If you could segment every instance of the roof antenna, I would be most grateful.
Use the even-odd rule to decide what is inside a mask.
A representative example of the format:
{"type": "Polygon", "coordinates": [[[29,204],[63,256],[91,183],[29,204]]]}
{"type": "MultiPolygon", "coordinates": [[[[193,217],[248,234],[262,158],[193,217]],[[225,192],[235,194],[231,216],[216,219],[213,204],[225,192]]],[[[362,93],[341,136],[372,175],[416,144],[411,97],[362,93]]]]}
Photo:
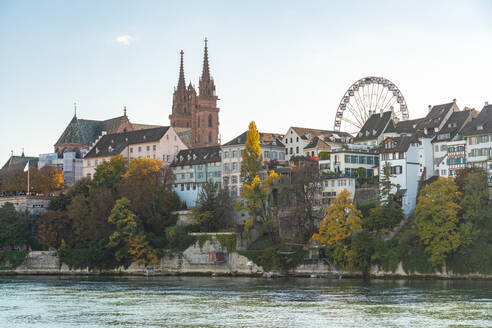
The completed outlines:
{"type": "Polygon", "coordinates": [[[25,157],[24,150],[24,148],[22,148],[22,152],[21,157],[25,157]]]}

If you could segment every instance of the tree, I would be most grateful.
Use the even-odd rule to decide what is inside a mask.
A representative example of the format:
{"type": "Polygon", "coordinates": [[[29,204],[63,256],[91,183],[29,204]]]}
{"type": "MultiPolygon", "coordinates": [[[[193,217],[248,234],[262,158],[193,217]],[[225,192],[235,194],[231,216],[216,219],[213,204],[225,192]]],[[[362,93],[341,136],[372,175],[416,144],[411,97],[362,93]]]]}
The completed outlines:
{"type": "Polygon", "coordinates": [[[227,219],[231,212],[230,198],[228,197],[228,193],[221,189],[219,184],[209,181],[201,185],[201,187],[196,204],[192,209],[192,215],[200,226],[200,231],[205,232],[214,232],[224,228],[228,225],[227,219]]]}
{"type": "Polygon", "coordinates": [[[466,225],[461,228],[458,225],[458,214],[462,207],[458,204],[461,194],[453,180],[438,178],[439,179],[421,190],[419,195],[415,213],[415,224],[417,229],[417,233],[422,243],[425,247],[425,251],[430,255],[429,262],[434,266],[443,264],[448,256],[460,246],[462,237],[459,230],[466,231],[466,225]]]}
{"type": "Polygon", "coordinates": [[[107,221],[115,226],[115,230],[109,238],[108,246],[116,250],[115,255],[116,260],[122,265],[127,266],[133,261],[138,263],[147,265],[152,264],[156,264],[158,260],[156,251],[147,242],[146,237],[143,233],[139,219],[131,210],[131,204],[129,200],[125,198],[120,198],[116,203],[107,221]]]}
{"type": "Polygon", "coordinates": [[[321,243],[321,244],[329,246],[340,244],[346,241],[351,236],[353,232],[361,229],[361,213],[354,205],[349,192],[345,189],[336,197],[332,205],[327,210],[326,216],[320,223],[319,233],[314,234],[313,238],[321,243]]]}
{"type": "Polygon", "coordinates": [[[95,188],[105,187],[111,190],[115,190],[116,184],[120,181],[122,177],[125,173],[127,169],[127,161],[122,155],[113,156],[108,162],[105,161],[97,166],[96,171],[93,178],[93,184],[95,188]]]}
{"type": "Polygon", "coordinates": [[[62,240],[64,239],[72,243],[73,238],[72,233],[72,223],[69,219],[66,213],[60,211],[48,210],[42,214],[38,222],[38,235],[41,241],[47,245],[56,248],[60,246],[62,240]]]}
{"type": "Polygon", "coordinates": [[[29,221],[27,217],[17,212],[13,204],[11,203],[5,203],[0,209],[0,247],[17,247],[22,246],[26,244],[29,233],[29,221]]]}
{"type": "Polygon", "coordinates": [[[118,186],[121,196],[128,198],[131,202],[132,208],[141,219],[145,231],[154,233],[160,236],[164,235],[165,228],[175,222],[175,216],[171,213],[179,207],[179,198],[174,192],[170,191],[169,184],[172,184],[172,177],[169,176],[168,170],[161,170],[162,162],[159,160],[146,158],[142,159],[132,159],[128,169],[118,186]]]}
{"type": "Polygon", "coordinates": [[[237,211],[244,211],[248,214],[250,218],[245,228],[251,227],[256,220],[260,222],[267,228],[271,240],[276,241],[278,233],[277,229],[278,211],[278,206],[276,206],[274,198],[272,194],[273,187],[279,182],[279,176],[275,171],[271,170],[266,180],[261,181],[257,174],[250,184],[244,183],[241,190],[241,198],[237,200],[234,206],[237,211]]]}
{"type": "Polygon", "coordinates": [[[489,196],[487,175],[485,171],[480,169],[481,170],[469,171],[463,176],[465,177],[464,184],[461,186],[462,190],[462,196],[459,202],[463,210],[461,216],[463,222],[471,222],[473,225],[473,230],[478,234],[479,230],[483,230],[484,233],[487,233],[488,221],[492,221],[491,209],[492,209],[489,203],[489,196]]]}
{"type": "Polygon", "coordinates": [[[391,166],[389,162],[386,162],[380,175],[379,176],[379,187],[380,203],[384,206],[389,205],[387,204],[395,199],[391,197],[393,188],[398,188],[398,185],[393,183],[390,179],[395,176],[391,174],[391,166]]]}
{"type": "Polygon", "coordinates": [[[62,190],[65,186],[63,171],[53,167],[49,166],[45,166],[40,169],[34,171],[33,184],[33,189],[40,193],[51,193],[55,191],[62,190]]]}
{"type": "Polygon", "coordinates": [[[357,179],[359,186],[361,186],[367,181],[366,174],[367,176],[367,172],[366,168],[362,167],[359,167],[357,170],[357,179]]]}
{"type": "Polygon", "coordinates": [[[254,121],[250,122],[244,150],[242,152],[241,176],[245,184],[251,184],[253,180],[259,173],[262,169],[262,159],[260,143],[260,136],[254,121]]]}
{"type": "MultiPolygon", "coordinates": [[[[292,177],[291,181],[295,198],[295,207],[294,218],[296,221],[300,230],[308,233],[309,239],[315,231],[315,223],[318,219],[314,210],[315,207],[319,201],[321,181],[321,177],[318,163],[315,161],[305,161],[299,160],[292,172],[292,177]]],[[[289,189],[288,192],[292,192],[289,189]]]]}

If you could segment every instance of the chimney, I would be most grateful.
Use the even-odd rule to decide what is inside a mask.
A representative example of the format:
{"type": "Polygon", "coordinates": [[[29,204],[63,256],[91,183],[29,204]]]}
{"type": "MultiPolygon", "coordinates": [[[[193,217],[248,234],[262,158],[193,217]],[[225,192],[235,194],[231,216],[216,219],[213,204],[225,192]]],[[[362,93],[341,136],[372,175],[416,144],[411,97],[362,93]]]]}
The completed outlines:
{"type": "Polygon", "coordinates": [[[489,104],[489,102],[487,101],[485,101],[485,106],[488,106],[489,104]]]}
{"type": "Polygon", "coordinates": [[[428,105],[428,111],[430,112],[432,108],[432,105],[428,105]]]}
{"type": "Polygon", "coordinates": [[[453,101],[453,103],[456,103],[456,98],[454,98],[453,101]]]}

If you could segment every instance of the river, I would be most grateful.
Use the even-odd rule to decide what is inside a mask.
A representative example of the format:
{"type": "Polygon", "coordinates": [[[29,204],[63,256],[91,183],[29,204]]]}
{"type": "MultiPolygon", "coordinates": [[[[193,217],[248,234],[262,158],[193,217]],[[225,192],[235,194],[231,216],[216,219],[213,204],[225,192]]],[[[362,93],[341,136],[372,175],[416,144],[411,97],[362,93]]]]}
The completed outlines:
{"type": "Polygon", "coordinates": [[[0,327],[229,327],[456,327],[492,327],[492,281],[372,281],[367,284],[357,280],[293,279],[180,277],[137,278],[127,277],[108,278],[77,277],[0,277],[0,327]]]}

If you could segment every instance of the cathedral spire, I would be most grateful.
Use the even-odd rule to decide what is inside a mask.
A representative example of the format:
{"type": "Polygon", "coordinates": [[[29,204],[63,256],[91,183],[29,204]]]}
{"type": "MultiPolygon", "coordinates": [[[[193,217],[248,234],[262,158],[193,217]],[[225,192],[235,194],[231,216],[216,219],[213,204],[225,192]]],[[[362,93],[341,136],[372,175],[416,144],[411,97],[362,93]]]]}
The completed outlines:
{"type": "Polygon", "coordinates": [[[202,80],[207,81],[207,82],[210,81],[210,74],[208,56],[208,47],[207,45],[208,41],[206,37],[204,41],[205,42],[204,53],[203,65],[202,74],[202,80]]]}
{"type": "Polygon", "coordinates": [[[206,37],[205,39],[204,55],[203,64],[202,75],[199,82],[199,95],[203,97],[211,97],[215,96],[215,87],[214,82],[210,74],[209,62],[208,55],[208,41],[206,37]]]}
{"type": "Polygon", "coordinates": [[[183,58],[184,52],[182,49],[180,52],[180,67],[178,84],[177,89],[180,90],[186,90],[185,78],[184,73],[184,69],[183,58]]]}

